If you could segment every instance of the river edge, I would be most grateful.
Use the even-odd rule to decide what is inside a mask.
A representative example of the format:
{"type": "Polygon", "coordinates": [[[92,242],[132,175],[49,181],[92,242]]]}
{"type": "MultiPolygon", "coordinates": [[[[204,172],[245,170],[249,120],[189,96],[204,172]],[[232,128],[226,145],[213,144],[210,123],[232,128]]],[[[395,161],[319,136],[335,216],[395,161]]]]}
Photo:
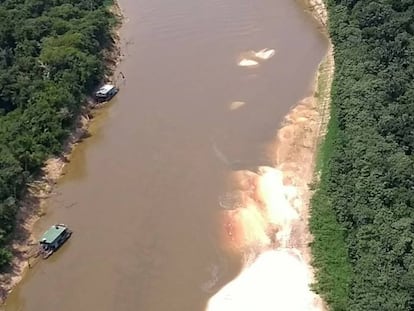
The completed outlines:
{"type": "MultiPolygon", "coordinates": [[[[316,81],[315,97],[316,99],[318,112],[320,117],[315,141],[312,168],[312,178],[308,184],[308,195],[306,203],[307,208],[306,225],[309,238],[307,242],[308,264],[312,273],[312,286],[315,291],[315,286],[318,282],[317,271],[313,264],[313,252],[311,244],[313,241],[313,236],[310,231],[309,222],[311,215],[311,200],[315,193],[320,180],[321,172],[321,168],[318,163],[320,156],[321,148],[323,144],[328,130],[328,126],[331,114],[331,92],[335,71],[334,47],[329,34],[328,23],[328,10],[326,0],[302,0],[309,9],[311,13],[321,26],[320,30],[324,33],[328,40],[328,50],[326,55],[321,63],[317,72],[316,81]]],[[[321,302],[320,306],[322,310],[330,310],[329,306],[323,298],[323,293],[318,293],[321,302]]]]}
{"type": "MultiPolygon", "coordinates": [[[[328,44],[328,49],[317,70],[311,88],[310,95],[301,100],[289,113],[285,118],[277,135],[275,157],[277,163],[281,163],[281,169],[286,175],[288,180],[298,188],[301,205],[298,209],[299,219],[292,224],[292,235],[288,247],[299,249],[310,273],[311,289],[318,282],[316,270],[313,266],[313,259],[311,245],[314,237],[310,231],[311,199],[315,191],[314,186],[318,184],[320,174],[317,162],[320,149],[327,131],[330,113],[331,88],[335,69],[333,44],[330,39],[328,29],[328,12],[324,0],[300,0],[298,1],[313,17],[319,26],[319,30],[326,36],[328,44]]],[[[315,293],[314,306],[318,310],[329,310],[328,306],[321,296],[315,293]]]]}
{"type": "MultiPolygon", "coordinates": [[[[36,254],[35,247],[37,244],[37,240],[33,233],[33,229],[38,220],[45,215],[43,210],[45,202],[53,193],[53,189],[60,177],[64,175],[64,169],[69,162],[72,154],[77,145],[83,141],[89,134],[88,129],[94,117],[93,110],[98,108],[91,97],[87,96],[86,100],[78,116],[75,120],[70,134],[64,143],[61,154],[46,160],[40,173],[27,187],[19,203],[20,207],[16,217],[16,227],[13,232],[9,246],[13,256],[10,266],[5,273],[0,274],[0,307],[4,304],[8,296],[15,287],[23,278],[25,273],[30,267],[30,261],[36,254]]],[[[118,2],[114,0],[108,9],[112,14],[116,21],[112,31],[111,38],[112,42],[109,48],[104,51],[105,74],[102,82],[116,83],[116,69],[122,60],[120,29],[124,22],[124,16],[118,2]]]]}

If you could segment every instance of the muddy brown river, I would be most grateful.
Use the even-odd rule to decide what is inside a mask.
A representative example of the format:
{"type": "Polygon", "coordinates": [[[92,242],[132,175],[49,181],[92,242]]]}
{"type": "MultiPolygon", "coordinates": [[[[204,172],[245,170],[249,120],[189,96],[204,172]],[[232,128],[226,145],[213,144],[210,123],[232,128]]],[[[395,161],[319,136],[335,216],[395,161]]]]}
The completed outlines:
{"type": "Polygon", "coordinates": [[[35,227],[37,236],[53,223],[67,223],[74,231],[72,239],[47,260],[36,263],[6,302],[6,311],[87,311],[139,310],[146,311],[204,311],[209,298],[239,273],[241,259],[223,250],[220,240],[218,215],[221,207],[219,201],[226,189],[226,178],[231,170],[273,164],[266,152],[283,118],[299,99],[307,95],[318,64],[326,51],[327,43],[308,14],[294,0],[119,0],[126,19],[121,31],[124,59],[118,68],[126,77],[118,80],[121,91],[109,106],[99,111],[91,127],[92,136],[76,149],[63,177],[56,188],[56,194],[47,201],[46,214],[35,227]],[[265,57],[255,57],[253,53],[266,48],[265,57]],[[239,66],[248,61],[255,66],[239,66]]]}

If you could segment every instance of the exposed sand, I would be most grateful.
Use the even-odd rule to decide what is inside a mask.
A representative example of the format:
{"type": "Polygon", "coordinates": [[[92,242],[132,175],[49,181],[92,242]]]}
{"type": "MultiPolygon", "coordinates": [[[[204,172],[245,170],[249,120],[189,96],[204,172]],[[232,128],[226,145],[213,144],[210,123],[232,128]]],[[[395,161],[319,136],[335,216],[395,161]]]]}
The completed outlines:
{"type": "MultiPolygon", "coordinates": [[[[300,218],[292,222],[292,231],[287,248],[293,248],[299,250],[311,273],[311,282],[315,282],[310,245],[313,238],[309,230],[310,202],[313,192],[309,186],[317,177],[319,173],[315,171],[315,162],[319,147],[326,133],[330,110],[330,100],[331,86],[335,68],[332,43],[330,41],[328,51],[320,65],[316,76],[312,95],[304,99],[286,116],[283,126],[279,131],[275,142],[274,157],[276,164],[285,176],[285,185],[295,185],[299,192],[298,196],[302,202],[298,211],[300,218]]],[[[327,10],[323,0],[304,0],[309,9],[321,26],[321,30],[327,34],[327,25],[328,21],[327,10]]],[[[321,298],[317,297],[318,310],[327,310],[328,308],[321,298]]]]}
{"type": "MultiPolygon", "coordinates": [[[[315,282],[311,251],[309,245],[312,240],[309,230],[310,200],[312,193],[309,187],[319,173],[315,171],[315,162],[320,143],[324,136],[329,118],[330,93],[334,70],[333,50],[331,43],[326,56],[320,65],[310,96],[305,98],[288,114],[269,149],[269,153],[274,160],[273,167],[260,167],[258,173],[239,171],[232,176],[236,181],[240,207],[224,211],[225,236],[227,235],[227,243],[231,248],[244,253],[255,253],[245,263],[245,267],[237,277],[221,289],[210,299],[207,307],[207,311],[236,310],[275,310],[320,311],[329,309],[321,297],[311,292],[309,285],[315,282]]],[[[306,2],[310,11],[319,22],[322,30],[326,31],[327,19],[327,12],[322,0],[312,0],[306,2]]]]}
{"type": "MultiPolygon", "coordinates": [[[[293,225],[293,230],[288,247],[299,249],[312,271],[312,259],[309,244],[312,240],[308,223],[310,212],[310,199],[313,193],[308,186],[314,181],[318,174],[315,170],[315,162],[319,146],[325,136],[329,119],[331,86],[335,68],[332,44],[329,40],[329,47],[326,55],[318,69],[310,96],[305,98],[287,115],[275,141],[273,150],[275,162],[284,173],[286,185],[292,184],[296,186],[300,193],[299,197],[303,203],[299,212],[300,217],[293,225]]],[[[324,0],[301,0],[306,6],[314,18],[318,21],[321,30],[327,35],[328,13],[324,0]]]]}
{"type": "Polygon", "coordinates": [[[322,27],[326,30],[328,23],[328,12],[326,8],[325,0],[301,0],[310,10],[312,14],[317,20],[322,27]]]}
{"type": "MultiPolygon", "coordinates": [[[[13,259],[10,267],[4,273],[0,275],[0,305],[4,302],[8,295],[23,277],[26,270],[30,267],[29,263],[37,256],[37,241],[33,234],[33,227],[42,215],[42,211],[45,201],[52,193],[54,186],[63,173],[64,168],[70,160],[71,153],[76,146],[84,138],[88,136],[88,127],[90,122],[93,117],[92,110],[96,106],[90,97],[85,104],[80,115],[74,123],[73,131],[65,142],[62,154],[58,157],[51,158],[46,161],[41,173],[34,182],[28,185],[22,200],[19,202],[20,208],[17,216],[16,227],[12,235],[12,242],[10,246],[13,255],[13,259]]],[[[104,77],[105,82],[115,82],[116,78],[115,73],[115,69],[121,60],[119,29],[120,24],[113,30],[112,37],[113,43],[111,49],[105,53],[105,61],[110,74],[104,77]]],[[[115,4],[109,9],[119,21],[122,22],[122,13],[118,4],[115,4]]]]}
{"type": "Polygon", "coordinates": [[[312,292],[309,285],[315,281],[311,263],[311,253],[309,247],[312,237],[308,229],[309,201],[312,194],[308,186],[314,177],[314,165],[320,138],[325,128],[327,107],[329,100],[329,85],[325,85],[331,75],[332,62],[329,54],[321,66],[320,77],[317,84],[320,91],[318,97],[310,96],[301,101],[286,117],[283,124],[269,150],[274,162],[273,167],[258,167],[256,172],[245,170],[232,172],[231,178],[234,189],[223,202],[223,246],[244,256],[244,266],[240,274],[233,280],[222,288],[210,299],[207,307],[207,311],[236,310],[261,310],[323,311],[327,309],[321,297],[312,292]]]}

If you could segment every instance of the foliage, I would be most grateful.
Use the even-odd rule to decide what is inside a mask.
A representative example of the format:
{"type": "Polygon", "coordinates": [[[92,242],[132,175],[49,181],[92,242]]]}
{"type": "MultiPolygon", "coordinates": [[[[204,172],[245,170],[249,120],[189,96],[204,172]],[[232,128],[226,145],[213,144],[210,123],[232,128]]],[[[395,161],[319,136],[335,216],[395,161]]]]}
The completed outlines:
{"type": "Polygon", "coordinates": [[[310,229],[314,236],[314,239],[311,245],[314,260],[312,265],[317,268],[317,278],[318,282],[314,285],[314,290],[323,296],[326,302],[332,310],[342,311],[347,310],[350,277],[351,271],[348,259],[343,230],[339,224],[333,209],[331,197],[327,191],[329,184],[326,176],[329,174],[332,163],[331,159],[335,146],[335,140],[338,135],[338,128],[337,121],[335,117],[335,107],[331,107],[331,117],[328,126],[328,130],[318,156],[320,164],[322,178],[311,200],[311,208],[310,229]]]}
{"type": "Polygon", "coordinates": [[[414,2],[389,0],[374,1],[362,0],[328,0],[330,23],[329,31],[335,47],[336,72],[332,88],[332,117],[335,122],[329,129],[333,137],[329,137],[325,164],[322,171],[321,187],[314,197],[311,227],[315,240],[313,251],[318,272],[318,283],[316,287],[326,298],[332,310],[368,311],[373,310],[414,310],[414,114],[414,2]]]}
{"type": "Polygon", "coordinates": [[[13,229],[15,216],[18,208],[15,202],[19,197],[30,177],[38,171],[48,157],[61,151],[62,143],[69,131],[74,119],[78,114],[87,94],[102,78],[104,73],[103,50],[111,44],[110,30],[114,19],[107,9],[107,0],[2,0],[0,4],[0,267],[9,262],[11,254],[4,248],[13,229]]]}

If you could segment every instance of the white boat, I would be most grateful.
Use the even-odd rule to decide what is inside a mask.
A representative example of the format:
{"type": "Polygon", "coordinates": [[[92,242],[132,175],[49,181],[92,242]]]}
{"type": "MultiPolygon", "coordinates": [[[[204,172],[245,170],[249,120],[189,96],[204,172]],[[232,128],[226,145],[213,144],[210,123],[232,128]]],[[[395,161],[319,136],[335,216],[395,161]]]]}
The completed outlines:
{"type": "Polygon", "coordinates": [[[104,84],[95,94],[95,98],[96,96],[97,101],[101,102],[104,101],[108,101],[118,93],[119,89],[113,85],[109,84],[104,84]]]}

